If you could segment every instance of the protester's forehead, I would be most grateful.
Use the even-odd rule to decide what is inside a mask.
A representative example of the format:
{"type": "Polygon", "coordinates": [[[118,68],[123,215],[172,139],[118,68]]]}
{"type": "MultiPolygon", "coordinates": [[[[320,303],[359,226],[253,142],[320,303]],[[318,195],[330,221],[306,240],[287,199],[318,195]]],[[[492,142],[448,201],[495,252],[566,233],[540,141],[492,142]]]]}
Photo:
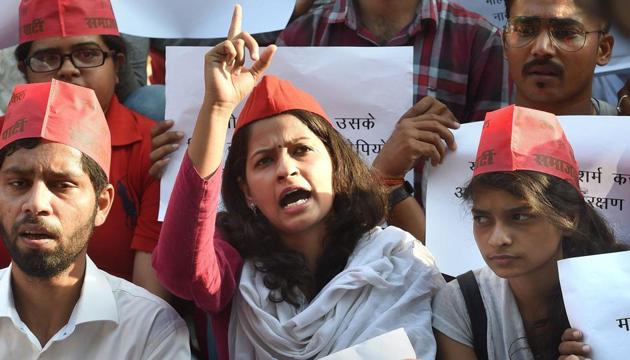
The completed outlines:
{"type": "Polygon", "coordinates": [[[33,148],[20,147],[5,158],[1,168],[1,172],[39,172],[59,174],[67,174],[73,176],[80,176],[85,174],[81,161],[82,157],[82,153],[76,148],[63,144],[40,139],[40,143],[33,148]]]}
{"type": "Polygon", "coordinates": [[[303,140],[313,140],[318,138],[303,122],[293,115],[289,114],[280,114],[264,119],[256,121],[250,124],[248,147],[250,153],[261,149],[285,144],[303,140]]]}
{"type": "Polygon", "coordinates": [[[530,204],[523,198],[515,195],[503,189],[484,185],[474,187],[471,196],[473,210],[478,211],[488,211],[499,208],[506,210],[529,208],[530,204]]]}
{"type": "Polygon", "coordinates": [[[510,17],[521,16],[536,16],[544,18],[570,18],[581,22],[592,21],[593,19],[591,16],[576,4],[574,0],[514,0],[510,9],[510,17]]]}
{"type": "Polygon", "coordinates": [[[32,53],[37,51],[50,49],[51,50],[69,51],[79,47],[98,47],[104,50],[108,50],[106,45],[100,35],[83,35],[81,36],[59,37],[52,37],[40,39],[33,41],[30,51],[32,53]]]}

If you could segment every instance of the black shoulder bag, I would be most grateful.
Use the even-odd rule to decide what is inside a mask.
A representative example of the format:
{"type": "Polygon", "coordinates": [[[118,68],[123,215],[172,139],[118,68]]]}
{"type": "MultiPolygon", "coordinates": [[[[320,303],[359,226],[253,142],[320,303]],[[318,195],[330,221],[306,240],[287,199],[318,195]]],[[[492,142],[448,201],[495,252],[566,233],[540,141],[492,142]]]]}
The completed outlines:
{"type": "Polygon", "coordinates": [[[478,284],[474,275],[473,271],[469,271],[461,275],[457,276],[457,280],[464,298],[469,316],[471,324],[473,339],[474,350],[478,360],[488,360],[487,341],[487,318],[485,308],[478,284]]]}

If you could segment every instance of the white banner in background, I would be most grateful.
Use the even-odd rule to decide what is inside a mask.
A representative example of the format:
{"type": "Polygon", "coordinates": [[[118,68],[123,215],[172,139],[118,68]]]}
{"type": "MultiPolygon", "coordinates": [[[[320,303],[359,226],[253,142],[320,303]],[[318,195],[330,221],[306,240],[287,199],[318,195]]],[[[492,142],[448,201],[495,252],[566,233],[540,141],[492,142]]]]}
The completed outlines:
{"type": "Polygon", "coordinates": [[[507,19],[506,17],[504,0],[451,0],[454,2],[471,11],[481,14],[491,23],[500,29],[502,29],[506,23],[507,19]]]}
{"type": "Polygon", "coordinates": [[[0,0],[0,50],[18,44],[18,29],[19,25],[18,22],[19,16],[18,12],[20,0],[0,0]]]}
{"type": "MultiPolygon", "coordinates": [[[[426,207],[427,211],[427,225],[426,240],[427,246],[435,257],[442,272],[451,275],[457,275],[485,265],[474,240],[472,230],[472,217],[469,210],[470,205],[463,202],[461,195],[465,184],[470,180],[481,131],[482,122],[461,125],[459,130],[454,131],[457,144],[457,151],[448,153],[443,164],[434,168],[429,166],[426,207]]],[[[585,199],[601,212],[610,223],[621,241],[630,243],[630,155],[630,143],[626,140],[630,130],[630,117],[620,117],[568,116],[559,118],[568,139],[572,145],[580,168],[580,187],[585,192],[585,199]]]]}
{"type": "Polygon", "coordinates": [[[630,351],[630,252],[622,252],[566,259],[558,262],[560,280],[565,307],[571,326],[583,332],[585,342],[592,347],[591,360],[626,360],[630,351]]]}
{"type": "MultiPolygon", "coordinates": [[[[295,5],[295,0],[180,0],[176,1],[168,0],[111,0],[112,5],[120,32],[133,35],[154,38],[221,38],[226,36],[229,28],[233,10],[235,4],[241,4],[243,11],[243,28],[253,34],[281,30],[285,28],[295,5]]],[[[0,49],[18,44],[18,11],[20,0],[0,0],[0,49]]]]}
{"type": "Polygon", "coordinates": [[[139,36],[163,38],[216,38],[225,37],[229,28],[235,3],[243,7],[243,19],[242,28],[251,33],[259,33],[280,30],[284,29],[292,13],[296,0],[180,0],[176,1],[168,0],[111,0],[118,24],[121,32],[139,36]]]}
{"type": "MultiPolygon", "coordinates": [[[[273,62],[267,72],[291,81],[298,87],[312,94],[321,104],[337,129],[344,134],[355,149],[368,163],[372,161],[390,135],[397,121],[413,104],[413,47],[280,47],[274,57],[273,62]]],[[[203,75],[204,55],[209,49],[205,47],[167,47],[166,56],[166,118],[175,120],[174,130],[184,131],[186,140],[191,136],[204,93],[204,79],[203,75]]],[[[171,161],[162,179],[161,188],[159,220],[163,220],[168,202],[186,146],[182,146],[171,157],[171,161]]],[[[240,105],[233,115],[228,135],[229,139],[240,110],[240,105]]]]}

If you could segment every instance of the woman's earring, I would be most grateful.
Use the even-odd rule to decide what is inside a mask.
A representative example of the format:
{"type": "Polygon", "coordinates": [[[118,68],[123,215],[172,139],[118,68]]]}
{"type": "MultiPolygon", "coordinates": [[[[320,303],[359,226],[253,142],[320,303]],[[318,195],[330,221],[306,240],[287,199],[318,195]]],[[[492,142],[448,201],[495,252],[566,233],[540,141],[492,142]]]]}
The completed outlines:
{"type": "Polygon", "coordinates": [[[256,205],[252,202],[250,202],[248,206],[250,209],[254,217],[258,215],[258,209],[256,205]]]}

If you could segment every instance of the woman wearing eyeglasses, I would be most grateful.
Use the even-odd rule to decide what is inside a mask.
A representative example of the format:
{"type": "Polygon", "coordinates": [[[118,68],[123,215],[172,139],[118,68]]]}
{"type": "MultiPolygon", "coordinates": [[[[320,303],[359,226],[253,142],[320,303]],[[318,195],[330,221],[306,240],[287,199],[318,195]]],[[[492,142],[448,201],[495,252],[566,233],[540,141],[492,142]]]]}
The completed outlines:
{"type": "MultiPolygon", "coordinates": [[[[96,228],[87,252],[98,266],[107,272],[133,282],[164,298],[169,296],[156,279],[150,264],[150,256],[157,242],[161,226],[157,219],[159,204],[159,180],[149,175],[151,146],[151,129],[155,124],[152,120],[132,111],[121,104],[114,92],[118,79],[117,71],[125,59],[125,44],[119,33],[109,1],[75,0],[59,0],[41,1],[23,0],[20,4],[19,46],[15,50],[19,68],[29,83],[46,82],[55,79],[93,89],[106,116],[112,139],[112,153],[110,179],[116,191],[113,207],[104,225],[96,228]]],[[[0,266],[8,266],[9,258],[4,247],[0,247],[0,266]]]]}
{"type": "Polygon", "coordinates": [[[472,205],[473,235],[487,266],[457,278],[439,291],[433,302],[433,324],[438,344],[438,359],[454,360],[467,359],[515,360],[552,359],[571,354],[587,355],[588,348],[576,347],[574,330],[565,331],[570,327],[564,307],[558,274],[557,261],[566,258],[625,250],[625,246],[618,244],[606,222],[593,207],[586,202],[579,188],[578,176],[579,172],[572,150],[556,118],[552,114],[518,107],[509,107],[488,114],[483,128],[473,177],[465,189],[464,198],[472,205]],[[493,156],[488,161],[479,161],[490,152],[493,156]],[[566,341],[560,351],[561,340],[566,341]]]}

